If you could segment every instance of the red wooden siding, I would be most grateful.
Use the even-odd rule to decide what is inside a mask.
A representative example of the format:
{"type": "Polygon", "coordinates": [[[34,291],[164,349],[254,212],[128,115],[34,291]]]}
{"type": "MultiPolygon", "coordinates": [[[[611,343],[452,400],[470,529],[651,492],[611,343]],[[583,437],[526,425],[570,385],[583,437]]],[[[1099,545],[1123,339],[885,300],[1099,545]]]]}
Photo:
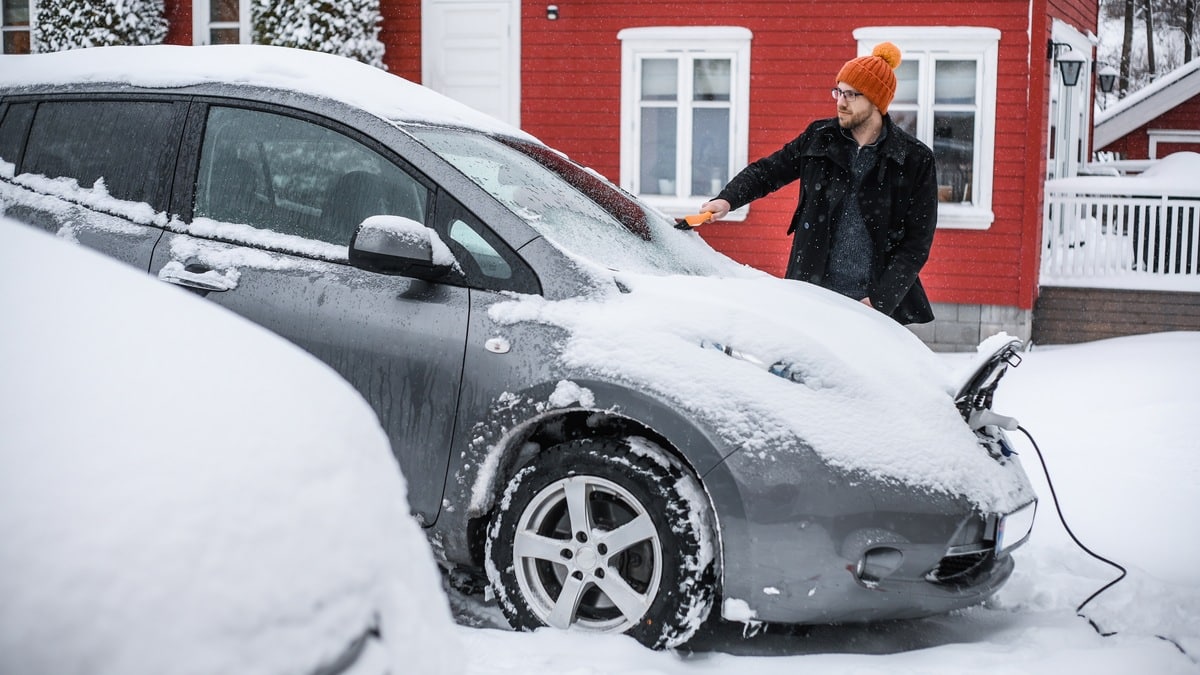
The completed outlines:
{"type": "MultiPolygon", "coordinates": [[[[1200,130],[1200,96],[1195,96],[1188,100],[1104,147],[1104,151],[1119,152],[1124,159],[1149,159],[1149,130],[1200,130]]],[[[1184,151],[1200,152],[1200,141],[1191,143],[1159,142],[1157,148],[1157,157],[1161,158],[1173,152],[1184,151]]]]}
{"type": "Polygon", "coordinates": [[[192,2],[188,0],[177,0],[173,2],[169,0],[164,5],[164,16],[168,23],[168,31],[164,40],[165,44],[188,45],[193,44],[193,25],[192,2]]]}
{"type": "Polygon", "coordinates": [[[380,0],[380,10],[382,21],[379,39],[385,45],[384,62],[389,72],[414,82],[421,82],[421,27],[420,0],[380,0]]]}
{"type": "MultiPolygon", "coordinates": [[[[684,25],[738,25],[752,30],[751,88],[749,154],[752,160],[778,149],[814,119],[833,115],[834,107],[826,92],[841,65],[857,53],[852,31],[860,26],[901,25],[985,26],[1000,29],[995,173],[993,183],[994,224],[986,231],[940,230],[922,277],[933,301],[1033,307],[1040,238],[1040,195],[1044,168],[1048,74],[1044,55],[1050,27],[1047,11],[1086,31],[1096,29],[1096,2],[1034,2],[1032,27],[1030,3],[1012,0],[973,3],[967,16],[960,1],[934,1],[917,4],[872,0],[843,2],[834,16],[827,3],[810,0],[766,0],[742,4],[705,0],[683,3],[616,0],[608,3],[560,4],[560,19],[547,21],[544,2],[524,3],[522,30],[522,124],[527,130],[614,180],[619,179],[620,53],[617,31],[629,27],[684,25]],[[1041,36],[1030,46],[1028,35],[1041,36]]],[[[754,204],[746,222],[706,226],[701,233],[713,245],[736,260],[782,275],[791,240],[784,234],[799,190],[793,185],[754,204]]]]}

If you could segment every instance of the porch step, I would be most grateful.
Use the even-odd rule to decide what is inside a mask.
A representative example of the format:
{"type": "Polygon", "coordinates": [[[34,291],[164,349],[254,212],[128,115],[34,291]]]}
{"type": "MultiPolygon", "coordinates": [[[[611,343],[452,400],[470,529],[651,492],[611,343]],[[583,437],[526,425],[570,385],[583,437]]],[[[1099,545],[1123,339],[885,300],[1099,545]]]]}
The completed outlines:
{"type": "Polygon", "coordinates": [[[1070,344],[1114,337],[1169,331],[1200,331],[1200,293],[1056,287],[1042,287],[1034,308],[1032,323],[1032,340],[1034,344],[1070,344]]]}

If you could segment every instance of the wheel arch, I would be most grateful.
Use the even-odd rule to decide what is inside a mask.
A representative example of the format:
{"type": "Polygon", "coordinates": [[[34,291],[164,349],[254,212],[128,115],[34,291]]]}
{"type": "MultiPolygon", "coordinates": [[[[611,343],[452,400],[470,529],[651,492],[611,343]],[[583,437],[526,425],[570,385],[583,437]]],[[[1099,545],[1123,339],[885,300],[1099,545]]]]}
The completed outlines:
{"type": "Polygon", "coordinates": [[[474,433],[469,456],[459,464],[459,475],[447,486],[460,491],[461,503],[470,504],[464,511],[460,525],[471,566],[482,566],[484,534],[498,499],[511,477],[539,453],[560,444],[581,438],[639,436],[651,441],[684,467],[700,485],[712,516],[719,578],[723,559],[720,519],[715,500],[704,477],[724,460],[721,446],[693,421],[668,402],[641,391],[603,381],[572,379],[535,387],[517,396],[507,396],[496,404],[486,423],[474,433]],[[561,390],[564,381],[578,388],[582,399],[561,407],[547,405],[552,393],[561,390]]]}

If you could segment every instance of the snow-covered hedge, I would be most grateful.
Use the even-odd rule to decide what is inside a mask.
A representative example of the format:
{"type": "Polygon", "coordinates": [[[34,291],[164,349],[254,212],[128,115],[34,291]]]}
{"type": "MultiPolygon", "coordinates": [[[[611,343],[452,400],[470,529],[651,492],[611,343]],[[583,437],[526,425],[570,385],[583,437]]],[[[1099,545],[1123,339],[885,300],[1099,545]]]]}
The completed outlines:
{"type": "Polygon", "coordinates": [[[288,3],[275,0],[251,0],[251,18],[255,43],[292,47],[345,56],[384,69],[383,59],[384,47],[378,38],[382,19],[378,0],[294,0],[288,3]]]}
{"type": "Polygon", "coordinates": [[[160,44],[167,32],[163,0],[38,0],[33,6],[36,18],[32,30],[32,51],[41,53],[96,46],[160,44]]]}

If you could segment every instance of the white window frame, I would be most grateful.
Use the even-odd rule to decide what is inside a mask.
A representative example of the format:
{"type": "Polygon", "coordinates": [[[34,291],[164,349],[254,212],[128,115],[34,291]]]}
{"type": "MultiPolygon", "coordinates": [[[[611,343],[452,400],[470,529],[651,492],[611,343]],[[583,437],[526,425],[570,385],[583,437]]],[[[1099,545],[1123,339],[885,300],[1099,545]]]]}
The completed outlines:
{"type": "Polygon", "coordinates": [[[1148,159],[1154,160],[1158,158],[1158,144],[1162,143],[1171,144],[1200,144],[1200,130],[1164,129],[1149,129],[1147,133],[1148,137],[1148,159]]]}
{"type": "MultiPolygon", "coordinates": [[[[648,27],[623,29],[617,35],[622,47],[621,119],[620,146],[620,185],[631,192],[636,192],[640,168],[640,130],[639,95],[641,78],[640,63],[646,58],[687,60],[714,58],[731,59],[730,124],[730,151],[726,174],[727,180],[748,163],[750,58],[751,31],[743,27],[715,26],[690,26],[686,27],[648,27]]],[[[692,110],[690,96],[683,96],[692,86],[690,69],[681,69],[678,126],[678,155],[676,159],[676,195],[647,194],[639,196],[649,204],[674,217],[695,213],[701,204],[716,194],[688,195],[691,186],[692,110]]],[[[743,220],[748,212],[747,206],[730,214],[727,220],[743,220]]]]}
{"type": "Polygon", "coordinates": [[[858,55],[869,55],[878,42],[890,41],[901,49],[903,59],[919,61],[918,128],[917,138],[931,147],[933,139],[933,64],[935,60],[975,60],[977,64],[975,138],[972,204],[938,203],[938,228],[987,230],[995,220],[992,206],[995,153],[998,50],[1001,33],[998,29],[984,27],[888,26],[883,27],[865,27],[854,30],[852,35],[858,41],[858,55]]]}
{"type": "MultiPolygon", "coordinates": [[[[26,25],[8,25],[2,23],[3,19],[0,14],[0,32],[4,33],[17,32],[25,32],[29,34],[30,53],[34,52],[33,36],[36,24],[37,9],[37,4],[36,0],[28,0],[29,23],[26,25]]],[[[0,39],[0,53],[8,53],[3,51],[3,41],[0,39]]]]}
{"type": "Polygon", "coordinates": [[[239,32],[239,44],[251,44],[250,0],[238,0],[239,10],[239,20],[237,24],[230,22],[210,22],[208,18],[211,11],[211,0],[192,0],[193,34],[193,45],[210,45],[210,29],[237,28],[239,32]]]}

